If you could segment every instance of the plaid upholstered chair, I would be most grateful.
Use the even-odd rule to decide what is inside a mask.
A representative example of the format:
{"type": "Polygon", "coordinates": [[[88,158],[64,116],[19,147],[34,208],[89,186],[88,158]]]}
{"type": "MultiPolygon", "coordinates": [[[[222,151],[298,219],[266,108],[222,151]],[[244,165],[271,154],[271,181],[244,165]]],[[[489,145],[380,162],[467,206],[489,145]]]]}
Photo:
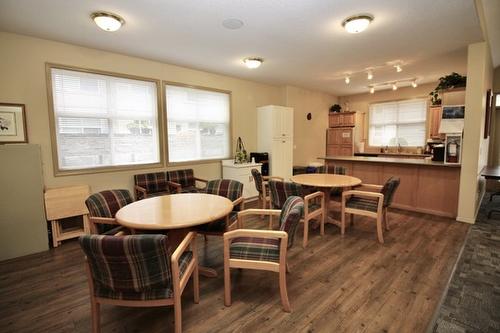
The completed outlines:
{"type": "MultiPolygon", "coordinates": [[[[327,173],[341,175],[345,175],[346,173],[346,168],[343,166],[333,165],[331,166],[327,165],[327,173]]],[[[330,195],[333,198],[337,198],[338,201],[341,198],[342,188],[332,188],[330,195]]]]}
{"type": "Polygon", "coordinates": [[[269,202],[270,207],[270,198],[269,194],[268,181],[272,179],[281,181],[285,180],[281,177],[263,176],[258,169],[252,169],[251,172],[254,179],[256,189],[259,195],[259,199],[260,205],[262,209],[266,209],[269,202]]]}
{"type": "Polygon", "coordinates": [[[291,196],[285,202],[281,211],[277,210],[249,209],[238,213],[238,225],[239,229],[224,233],[224,302],[226,306],[231,306],[231,289],[230,268],[239,268],[265,270],[279,273],[279,283],[281,299],[283,307],[286,312],[291,312],[290,304],[288,299],[286,282],[287,262],[287,250],[293,245],[295,233],[299,222],[303,213],[304,206],[304,202],[302,198],[295,196],[291,196]],[[243,229],[243,217],[250,215],[259,215],[261,214],[279,216],[280,225],[279,231],[269,230],[259,230],[243,229]]]}
{"type": "Polygon", "coordinates": [[[180,333],[182,329],[181,316],[181,295],[189,279],[193,277],[194,297],[194,302],[199,303],[198,260],[196,246],[196,234],[191,231],[171,254],[165,235],[136,235],[120,237],[97,235],[89,235],[81,236],[79,240],[86,257],[86,267],[90,292],[92,323],[92,332],[100,332],[100,304],[106,304],[137,307],[174,305],[175,332],[180,333]]]}
{"type": "Polygon", "coordinates": [[[168,177],[166,172],[157,172],[155,173],[140,174],[134,175],[136,200],[144,199],[150,197],[158,196],[175,193],[181,193],[181,187],[179,184],[169,181],[167,177],[168,177]]]}
{"type": "Polygon", "coordinates": [[[204,193],[217,195],[225,197],[232,201],[233,205],[233,210],[226,218],[206,224],[201,225],[197,227],[197,231],[201,234],[208,235],[216,235],[220,236],[234,226],[237,220],[237,215],[239,211],[243,210],[244,200],[242,196],[243,192],[243,184],[235,180],[224,179],[212,180],[208,182],[204,193]]]}
{"type": "MultiPolygon", "coordinates": [[[[308,242],[309,222],[313,219],[320,218],[320,234],[324,236],[324,226],[325,222],[324,209],[325,202],[324,193],[319,191],[306,195],[302,185],[291,182],[287,182],[271,180],[270,179],[269,184],[271,203],[271,209],[282,209],[289,196],[298,196],[304,199],[304,207],[303,220],[304,226],[303,245],[304,249],[307,246],[308,242]]],[[[272,216],[270,216],[270,224],[269,228],[272,229],[272,216]]]]}
{"type": "Polygon", "coordinates": [[[196,181],[205,183],[205,187],[208,182],[207,180],[195,177],[194,176],[193,169],[183,169],[181,170],[167,171],[168,179],[169,181],[174,183],[181,187],[181,193],[193,193],[204,192],[205,188],[200,188],[196,187],[196,181]]]}
{"type": "Polygon", "coordinates": [[[351,225],[352,225],[354,215],[361,215],[371,217],[376,219],[378,241],[384,244],[382,225],[383,224],[386,230],[389,231],[389,225],[387,213],[387,209],[391,205],[393,197],[400,183],[400,178],[390,177],[383,186],[367,184],[362,184],[357,188],[367,189],[364,191],[358,189],[356,190],[343,191],[342,196],[341,225],[341,234],[344,235],[345,231],[345,214],[351,214],[351,225]]]}
{"type": "Polygon", "coordinates": [[[107,190],[92,194],[86,199],[85,203],[89,211],[90,230],[94,234],[101,234],[112,235],[124,229],[116,221],[115,216],[116,212],[121,208],[133,202],[130,192],[128,190],[120,189],[118,190],[107,190]]]}

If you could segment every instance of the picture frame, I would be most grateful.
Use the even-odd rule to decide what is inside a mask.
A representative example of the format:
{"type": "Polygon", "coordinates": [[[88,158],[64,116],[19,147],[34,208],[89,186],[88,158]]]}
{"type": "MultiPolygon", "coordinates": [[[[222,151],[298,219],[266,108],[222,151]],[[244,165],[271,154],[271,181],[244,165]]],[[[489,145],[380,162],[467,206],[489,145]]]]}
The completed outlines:
{"type": "Polygon", "coordinates": [[[26,121],[25,104],[5,103],[0,103],[0,144],[19,143],[27,143],[28,141],[26,121]]]}

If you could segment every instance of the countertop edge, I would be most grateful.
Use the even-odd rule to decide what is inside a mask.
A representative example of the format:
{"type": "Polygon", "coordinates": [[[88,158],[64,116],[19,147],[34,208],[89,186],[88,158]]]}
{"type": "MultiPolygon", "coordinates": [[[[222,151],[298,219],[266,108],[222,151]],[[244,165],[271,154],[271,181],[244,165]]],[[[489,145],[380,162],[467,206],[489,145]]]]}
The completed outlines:
{"type": "Polygon", "coordinates": [[[379,163],[402,164],[422,166],[446,167],[451,168],[461,168],[461,164],[445,164],[442,162],[429,161],[421,159],[398,158],[380,157],[373,157],[351,156],[340,156],[338,157],[324,156],[322,157],[318,157],[318,159],[330,160],[347,161],[356,162],[379,163]]]}

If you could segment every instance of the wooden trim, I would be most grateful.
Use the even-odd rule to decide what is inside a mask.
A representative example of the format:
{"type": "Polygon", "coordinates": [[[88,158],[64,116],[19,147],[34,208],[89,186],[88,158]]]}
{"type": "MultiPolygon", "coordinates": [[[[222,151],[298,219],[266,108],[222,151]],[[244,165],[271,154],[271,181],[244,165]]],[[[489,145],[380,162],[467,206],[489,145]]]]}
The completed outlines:
{"type": "Polygon", "coordinates": [[[150,78],[132,75],[79,67],[45,62],[47,98],[48,102],[49,126],[51,139],[52,157],[52,165],[54,177],[89,174],[134,170],[157,168],[161,168],[165,166],[164,144],[165,140],[164,135],[164,127],[165,121],[163,116],[161,90],[161,80],[150,78]],[[141,81],[153,82],[156,86],[157,104],[158,138],[159,162],[155,163],[119,166],[108,166],[92,168],[65,170],[60,169],[58,155],[56,131],[54,108],[52,86],[52,78],[51,69],[58,69],[75,71],[85,73],[96,74],[141,81]]]}
{"type": "Polygon", "coordinates": [[[233,122],[232,91],[197,85],[188,84],[177,82],[162,80],[161,82],[162,88],[163,110],[165,117],[165,127],[164,131],[165,135],[165,143],[164,148],[166,164],[168,166],[175,166],[192,165],[201,164],[216,163],[226,159],[232,159],[233,135],[233,122]],[[204,160],[196,160],[176,162],[170,162],[168,148],[168,114],[166,96],[166,88],[168,85],[193,89],[210,91],[227,94],[229,95],[229,152],[229,156],[214,159],[204,160]]]}

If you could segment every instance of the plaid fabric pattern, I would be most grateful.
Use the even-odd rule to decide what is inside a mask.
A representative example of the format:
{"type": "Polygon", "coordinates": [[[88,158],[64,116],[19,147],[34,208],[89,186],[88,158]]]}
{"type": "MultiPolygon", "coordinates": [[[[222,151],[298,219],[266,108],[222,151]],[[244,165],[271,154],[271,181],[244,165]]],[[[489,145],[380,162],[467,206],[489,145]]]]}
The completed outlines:
{"type": "Polygon", "coordinates": [[[335,165],[333,166],[329,166],[328,169],[328,173],[333,174],[344,175],[346,174],[346,170],[345,167],[341,166],[337,166],[335,165]]]}
{"type": "Polygon", "coordinates": [[[167,171],[168,180],[179,184],[184,188],[191,187],[195,187],[195,182],[193,169],[180,169],[182,170],[167,171]]]}
{"type": "MultiPolygon", "coordinates": [[[[219,179],[217,180],[213,180],[209,181],[206,187],[205,191],[209,194],[213,194],[225,197],[232,201],[236,200],[242,196],[243,190],[243,184],[235,180],[223,179],[219,179]]],[[[240,206],[234,208],[234,211],[240,211],[240,206]]]]}
{"type": "Polygon", "coordinates": [[[297,196],[290,196],[285,202],[281,211],[280,218],[279,217],[280,224],[280,228],[279,230],[287,232],[288,236],[288,242],[287,247],[290,248],[293,244],[296,231],[301,218],[303,214],[304,206],[304,202],[302,198],[297,196]]]}
{"type": "Polygon", "coordinates": [[[293,196],[303,197],[304,195],[303,187],[299,184],[291,182],[286,182],[280,181],[270,180],[268,184],[269,184],[270,195],[272,207],[274,209],[282,209],[288,197],[293,196]]]}
{"type": "Polygon", "coordinates": [[[251,260],[264,261],[279,262],[279,251],[280,239],[249,237],[239,237],[233,239],[230,246],[230,259],[238,259],[251,260]]]}
{"type": "Polygon", "coordinates": [[[113,218],[118,210],[128,204],[133,202],[130,192],[128,190],[121,189],[117,190],[109,190],[103,191],[93,194],[86,199],[85,203],[89,211],[91,217],[98,217],[113,218]]]}
{"type": "Polygon", "coordinates": [[[188,186],[190,187],[185,187],[181,188],[181,193],[198,193],[202,190],[194,186],[188,186]]]}
{"type": "Polygon", "coordinates": [[[384,207],[388,207],[392,202],[392,201],[394,194],[400,183],[400,178],[390,177],[386,182],[381,190],[381,193],[384,194],[384,204],[383,202],[384,207]]]}
{"type": "Polygon", "coordinates": [[[256,189],[261,196],[263,193],[263,186],[262,188],[263,179],[262,174],[256,169],[252,169],[251,172],[255,182],[255,185],[256,189]]]}
{"type": "Polygon", "coordinates": [[[357,209],[374,212],[377,212],[378,203],[378,199],[373,199],[361,197],[351,196],[346,202],[346,207],[349,208],[357,209]]]}
{"type": "MultiPolygon", "coordinates": [[[[149,196],[149,194],[162,192],[162,194],[170,194],[170,189],[167,183],[167,176],[166,172],[158,172],[156,173],[138,174],[134,176],[135,185],[139,186],[145,189],[149,196]]],[[[142,199],[142,193],[136,191],[136,195],[138,199],[142,199]]]]}
{"type": "MultiPolygon", "coordinates": [[[[79,238],[80,245],[85,253],[91,269],[92,278],[94,283],[96,296],[116,299],[147,300],[171,297],[172,293],[172,275],[170,257],[166,235],[136,235],[120,237],[97,235],[84,235],[79,238]]],[[[185,252],[179,262],[182,275],[194,255],[190,252],[185,252]]]]}

